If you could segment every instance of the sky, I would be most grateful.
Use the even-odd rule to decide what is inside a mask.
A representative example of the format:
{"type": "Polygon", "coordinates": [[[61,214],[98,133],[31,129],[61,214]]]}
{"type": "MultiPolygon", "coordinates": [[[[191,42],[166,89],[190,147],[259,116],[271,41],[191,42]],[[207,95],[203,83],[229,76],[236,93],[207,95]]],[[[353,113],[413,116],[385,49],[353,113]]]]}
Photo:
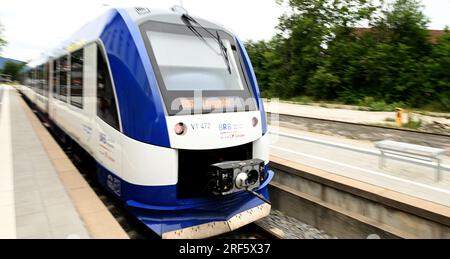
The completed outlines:
{"type": "MultiPolygon", "coordinates": [[[[139,6],[168,9],[174,5],[179,5],[181,1],[190,14],[217,22],[232,30],[243,40],[253,40],[270,39],[276,32],[275,28],[278,23],[278,18],[286,11],[285,7],[277,5],[274,0],[132,0],[0,0],[0,21],[4,28],[3,36],[9,42],[0,55],[2,56],[25,61],[38,57],[58,45],[86,23],[96,17],[110,6],[127,7],[139,6]]],[[[450,19],[447,14],[450,9],[450,0],[423,0],[425,7],[425,14],[431,19],[430,28],[435,29],[443,29],[446,25],[450,25],[450,19]]]]}

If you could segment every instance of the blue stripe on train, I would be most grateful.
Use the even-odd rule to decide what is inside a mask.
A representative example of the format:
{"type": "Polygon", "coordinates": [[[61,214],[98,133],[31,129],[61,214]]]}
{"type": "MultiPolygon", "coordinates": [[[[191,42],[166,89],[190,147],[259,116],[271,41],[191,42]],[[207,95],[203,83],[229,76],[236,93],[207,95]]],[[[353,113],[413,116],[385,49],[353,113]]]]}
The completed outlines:
{"type": "Polygon", "coordinates": [[[241,41],[236,37],[236,40],[238,44],[240,52],[242,53],[242,58],[248,76],[250,80],[251,86],[259,108],[261,115],[261,122],[263,127],[262,131],[264,136],[267,132],[267,120],[263,102],[261,98],[261,95],[256,77],[251,61],[245,48],[241,41]]]}
{"type": "Polygon", "coordinates": [[[123,9],[118,9],[111,20],[106,26],[100,37],[105,46],[114,81],[122,123],[123,133],[127,136],[135,140],[149,144],[164,147],[170,147],[170,143],[167,128],[164,108],[154,72],[147,54],[144,43],[137,26],[123,9]]]}

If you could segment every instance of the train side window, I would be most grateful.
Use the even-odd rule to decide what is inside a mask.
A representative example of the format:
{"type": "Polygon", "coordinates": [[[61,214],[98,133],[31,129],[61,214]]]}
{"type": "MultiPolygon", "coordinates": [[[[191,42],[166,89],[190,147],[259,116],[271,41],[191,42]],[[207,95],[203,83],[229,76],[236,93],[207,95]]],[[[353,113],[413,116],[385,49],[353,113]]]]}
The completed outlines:
{"type": "Polygon", "coordinates": [[[27,87],[31,89],[31,71],[28,71],[26,75],[27,79],[26,77],[27,80],[26,83],[27,87]]]}
{"type": "Polygon", "coordinates": [[[49,63],[45,63],[43,66],[43,90],[44,96],[48,97],[49,95],[49,63]]]}
{"type": "Polygon", "coordinates": [[[34,82],[34,91],[37,93],[39,93],[39,75],[37,66],[34,70],[33,74],[34,82]]]}
{"type": "Polygon", "coordinates": [[[30,74],[30,85],[32,90],[34,91],[35,86],[34,81],[34,69],[31,69],[30,74]]]}
{"type": "Polygon", "coordinates": [[[117,110],[116,102],[110,75],[108,67],[104,56],[100,48],[98,46],[97,51],[97,114],[99,118],[100,118],[112,127],[119,131],[120,129],[117,110]]]}
{"type": "Polygon", "coordinates": [[[35,69],[32,69],[31,72],[31,87],[34,92],[36,87],[35,80],[36,82],[35,73],[35,69]]]}
{"type": "Polygon", "coordinates": [[[38,92],[37,85],[38,87],[37,82],[38,82],[37,75],[37,68],[34,68],[33,71],[33,88],[34,92],[38,93],[36,92],[38,92]]]}
{"type": "Polygon", "coordinates": [[[35,83],[36,93],[40,94],[40,68],[38,65],[35,70],[35,83]]]}
{"type": "Polygon", "coordinates": [[[44,95],[44,67],[42,64],[39,69],[39,72],[40,92],[41,95],[44,95]]]}
{"type": "Polygon", "coordinates": [[[53,83],[53,87],[52,92],[53,90],[53,97],[56,98],[59,93],[59,62],[58,60],[54,60],[53,63],[53,79],[52,77],[53,83]]]}
{"type": "Polygon", "coordinates": [[[67,56],[63,56],[59,61],[60,62],[59,79],[59,84],[60,88],[59,99],[64,102],[67,102],[68,89],[67,85],[68,81],[68,77],[69,65],[68,58],[67,56]]]}
{"type": "Polygon", "coordinates": [[[73,105],[82,109],[83,107],[83,75],[84,53],[84,49],[81,49],[71,54],[71,74],[70,81],[71,79],[70,94],[70,103],[73,105]]]}
{"type": "Polygon", "coordinates": [[[42,65],[38,67],[38,89],[39,89],[38,93],[41,95],[43,95],[43,67],[42,65]]]}

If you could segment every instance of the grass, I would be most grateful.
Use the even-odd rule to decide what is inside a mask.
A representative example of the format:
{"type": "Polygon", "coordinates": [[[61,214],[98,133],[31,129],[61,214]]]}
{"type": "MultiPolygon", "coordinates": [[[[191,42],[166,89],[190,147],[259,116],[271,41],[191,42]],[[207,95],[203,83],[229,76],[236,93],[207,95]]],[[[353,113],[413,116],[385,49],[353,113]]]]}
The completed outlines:
{"type": "Polygon", "coordinates": [[[368,107],[370,111],[387,111],[392,112],[399,108],[404,109],[408,107],[402,102],[396,102],[389,104],[384,101],[380,101],[376,100],[372,97],[366,97],[359,101],[359,106],[368,107]]]}
{"type": "Polygon", "coordinates": [[[421,128],[423,124],[422,120],[418,119],[420,120],[414,120],[413,118],[409,118],[407,123],[403,124],[403,127],[406,128],[410,129],[417,130],[421,128]]]}
{"type": "Polygon", "coordinates": [[[384,112],[395,112],[397,108],[413,111],[419,114],[438,117],[443,117],[450,118],[450,111],[446,110],[439,109],[437,104],[414,108],[402,102],[387,103],[384,101],[379,101],[372,97],[365,97],[361,99],[356,103],[352,105],[342,101],[337,100],[335,101],[325,101],[315,100],[311,97],[307,96],[298,96],[290,98],[282,98],[279,100],[291,102],[303,105],[317,105],[321,107],[328,108],[342,108],[347,109],[353,106],[355,110],[365,111],[384,112]],[[345,106],[346,107],[340,107],[338,106],[345,106]]]}
{"type": "Polygon", "coordinates": [[[291,101],[296,103],[305,104],[309,104],[313,103],[313,99],[307,96],[297,96],[299,97],[295,97],[287,99],[287,101],[291,101]]]}
{"type": "Polygon", "coordinates": [[[314,101],[311,97],[305,96],[296,96],[298,97],[286,98],[281,99],[281,100],[295,103],[305,105],[318,105],[324,108],[340,108],[335,106],[345,105],[347,109],[350,106],[354,106],[356,110],[367,111],[387,111],[392,112],[399,108],[405,108],[405,105],[402,103],[398,103],[388,104],[383,101],[375,101],[372,97],[367,97],[362,100],[361,99],[357,105],[349,105],[345,103],[337,101],[314,101]]]}

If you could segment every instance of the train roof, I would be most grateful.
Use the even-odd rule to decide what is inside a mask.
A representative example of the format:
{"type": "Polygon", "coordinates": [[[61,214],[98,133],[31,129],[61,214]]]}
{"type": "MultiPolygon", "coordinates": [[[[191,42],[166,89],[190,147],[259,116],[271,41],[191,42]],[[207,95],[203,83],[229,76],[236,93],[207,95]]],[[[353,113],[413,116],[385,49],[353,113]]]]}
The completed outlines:
{"type": "MultiPolygon", "coordinates": [[[[99,39],[102,33],[110,21],[117,15],[121,15],[124,19],[129,21],[138,26],[149,21],[156,21],[166,23],[185,25],[181,19],[182,14],[177,7],[165,10],[166,9],[155,9],[143,7],[134,7],[132,8],[110,8],[103,12],[100,16],[84,25],[68,39],[64,41],[55,48],[38,58],[31,61],[28,65],[31,67],[36,67],[48,61],[49,59],[56,58],[80,48],[99,39]]],[[[217,22],[213,22],[194,16],[196,20],[200,22],[205,27],[212,29],[217,29],[222,30],[234,35],[234,33],[217,22]]]]}

